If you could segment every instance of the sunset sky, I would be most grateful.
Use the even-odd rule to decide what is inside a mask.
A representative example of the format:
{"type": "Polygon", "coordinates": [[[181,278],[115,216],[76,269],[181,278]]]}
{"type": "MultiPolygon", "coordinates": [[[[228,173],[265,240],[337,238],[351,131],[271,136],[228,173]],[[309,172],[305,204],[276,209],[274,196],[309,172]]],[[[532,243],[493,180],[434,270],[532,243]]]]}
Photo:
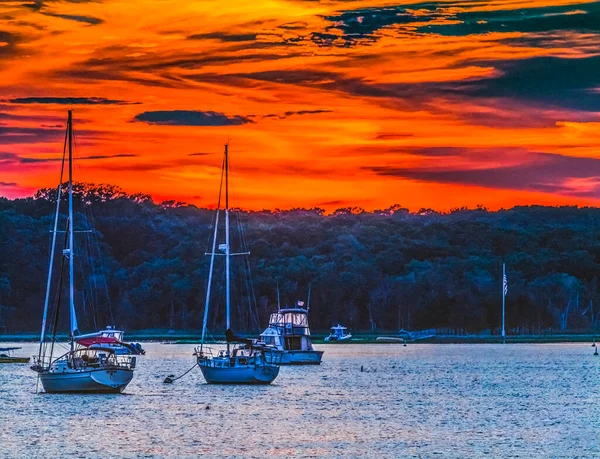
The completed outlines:
{"type": "Polygon", "coordinates": [[[157,201],[175,199],[203,206],[215,204],[224,142],[230,142],[233,203],[248,209],[320,206],[330,210],[353,205],[373,210],[399,203],[413,210],[426,206],[440,210],[480,204],[493,209],[524,204],[556,204],[600,205],[600,2],[503,0],[407,2],[367,1],[308,1],[70,0],[0,2],[0,195],[12,198],[32,195],[37,188],[57,185],[67,111],[72,108],[77,142],[75,180],[115,184],[132,193],[148,193],[157,201]]]}

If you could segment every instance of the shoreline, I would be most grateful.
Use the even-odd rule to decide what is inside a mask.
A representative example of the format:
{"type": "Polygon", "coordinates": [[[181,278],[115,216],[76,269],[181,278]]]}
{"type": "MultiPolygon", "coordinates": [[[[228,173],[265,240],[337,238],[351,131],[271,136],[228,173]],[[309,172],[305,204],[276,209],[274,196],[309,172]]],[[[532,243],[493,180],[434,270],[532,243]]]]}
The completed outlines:
{"type": "MultiPolygon", "coordinates": [[[[186,331],[167,332],[160,330],[141,330],[139,331],[126,332],[126,342],[138,341],[147,342],[166,342],[170,344],[199,344],[200,340],[199,333],[186,331]]],[[[559,343],[569,343],[596,342],[600,337],[600,333],[587,333],[528,335],[507,335],[506,344],[521,344],[534,343],[538,344],[559,343]]],[[[497,335],[438,335],[418,340],[408,340],[407,344],[499,344],[503,342],[502,337],[497,335]]],[[[356,333],[351,341],[341,342],[324,342],[326,334],[318,333],[311,336],[313,343],[318,344],[338,345],[351,344],[403,344],[403,339],[393,332],[387,333],[383,332],[379,334],[367,333],[356,333]]],[[[22,333],[0,334],[0,342],[39,342],[39,333],[20,332],[22,333]]],[[[225,342],[224,336],[214,335],[217,342],[225,342]]],[[[68,339],[68,335],[57,335],[60,342],[68,339]]]]}

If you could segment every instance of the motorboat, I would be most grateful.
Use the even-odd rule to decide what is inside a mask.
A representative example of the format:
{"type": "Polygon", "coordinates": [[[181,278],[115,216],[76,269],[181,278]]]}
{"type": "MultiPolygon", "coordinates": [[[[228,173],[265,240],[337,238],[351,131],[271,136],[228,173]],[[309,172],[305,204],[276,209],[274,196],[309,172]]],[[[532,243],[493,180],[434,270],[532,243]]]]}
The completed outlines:
{"type": "Polygon", "coordinates": [[[281,358],[281,364],[288,365],[302,365],[313,364],[317,365],[321,363],[324,352],[316,350],[313,345],[310,336],[310,330],[308,320],[308,316],[309,308],[304,308],[304,302],[298,301],[295,308],[283,308],[270,315],[269,326],[260,336],[259,342],[261,342],[268,346],[272,346],[282,353],[281,358]]]}
{"type": "Polygon", "coordinates": [[[5,348],[0,348],[0,363],[27,363],[31,360],[27,357],[19,357],[14,355],[14,351],[23,348],[19,347],[7,347],[5,348]]]}

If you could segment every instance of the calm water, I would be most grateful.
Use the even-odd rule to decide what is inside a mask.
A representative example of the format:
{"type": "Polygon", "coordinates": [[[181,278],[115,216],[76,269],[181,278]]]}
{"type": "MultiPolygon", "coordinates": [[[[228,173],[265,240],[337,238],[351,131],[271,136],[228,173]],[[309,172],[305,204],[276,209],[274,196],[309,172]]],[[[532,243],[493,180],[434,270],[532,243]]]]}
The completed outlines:
{"type": "MultiPolygon", "coordinates": [[[[26,365],[0,365],[0,457],[191,457],[202,455],[213,457],[297,457],[510,458],[600,458],[600,357],[593,357],[591,344],[519,345],[324,345],[324,363],[319,367],[284,367],[272,387],[231,387],[206,385],[198,368],[172,385],[162,384],[166,374],[181,374],[193,364],[192,345],[144,344],[149,354],[140,358],[134,379],[123,395],[65,395],[35,394],[36,378],[26,365]]],[[[37,346],[24,343],[23,355],[33,354],[37,346]]]]}

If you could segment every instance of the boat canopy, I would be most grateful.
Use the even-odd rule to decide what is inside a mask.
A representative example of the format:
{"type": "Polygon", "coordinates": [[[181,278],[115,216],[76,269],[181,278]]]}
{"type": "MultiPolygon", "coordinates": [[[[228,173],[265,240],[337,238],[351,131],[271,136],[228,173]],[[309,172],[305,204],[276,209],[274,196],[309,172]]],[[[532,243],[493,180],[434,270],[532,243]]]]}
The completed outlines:
{"type": "Polygon", "coordinates": [[[269,327],[273,327],[282,330],[285,335],[310,335],[307,312],[307,309],[297,308],[292,308],[288,309],[282,309],[275,313],[270,314],[269,327]]]}
{"type": "Polygon", "coordinates": [[[85,347],[89,347],[93,345],[102,344],[109,344],[120,343],[117,339],[113,337],[101,336],[92,336],[86,337],[81,338],[81,337],[76,338],[76,342],[80,345],[85,347]]]}
{"type": "Polygon", "coordinates": [[[280,326],[285,326],[289,324],[295,328],[299,328],[304,327],[308,328],[308,318],[305,309],[288,309],[286,310],[281,310],[275,313],[272,313],[270,317],[269,325],[280,326]]]}

